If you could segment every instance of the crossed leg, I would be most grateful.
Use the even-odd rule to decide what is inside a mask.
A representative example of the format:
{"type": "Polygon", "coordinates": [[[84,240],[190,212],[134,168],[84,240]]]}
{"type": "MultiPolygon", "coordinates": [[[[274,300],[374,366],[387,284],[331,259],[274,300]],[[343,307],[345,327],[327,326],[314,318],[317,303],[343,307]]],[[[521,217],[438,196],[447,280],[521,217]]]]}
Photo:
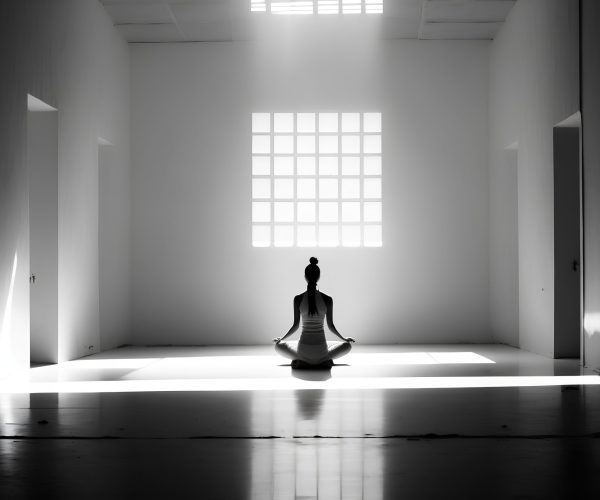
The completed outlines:
{"type": "Polygon", "coordinates": [[[289,359],[293,360],[298,359],[312,365],[317,365],[329,360],[336,359],[350,352],[352,346],[350,342],[341,342],[327,341],[327,348],[318,353],[308,353],[306,347],[311,348],[314,346],[302,346],[299,350],[298,341],[288,341],[275,344],[275,348],[276,352],[289,359]]]}

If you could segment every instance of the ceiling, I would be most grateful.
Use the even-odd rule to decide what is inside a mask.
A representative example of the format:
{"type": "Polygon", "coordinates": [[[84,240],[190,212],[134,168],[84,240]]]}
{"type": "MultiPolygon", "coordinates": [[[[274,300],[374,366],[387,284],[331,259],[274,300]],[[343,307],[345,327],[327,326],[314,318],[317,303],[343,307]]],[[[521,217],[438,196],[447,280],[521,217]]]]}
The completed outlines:
{"type": "MultiPolygon", "coordinates": [[[[383,0],[383,14],[282,16],[250,11],[250,0],[100,0],[111,17],[114,24],[128,42],[135,43],[225,41],[263,39],[275,35],[297,31],[315,30],[326,34],[337,33],[352,36],[367,36],[388,39],[400,38],[417,39],[443,39],[489,40],[493,38],[517,0],[383,0]]],[[[316,3],[324,0],[302,0],[316,3]]],[[[270,0],[275,3],[286,0],[270,0]]]]}

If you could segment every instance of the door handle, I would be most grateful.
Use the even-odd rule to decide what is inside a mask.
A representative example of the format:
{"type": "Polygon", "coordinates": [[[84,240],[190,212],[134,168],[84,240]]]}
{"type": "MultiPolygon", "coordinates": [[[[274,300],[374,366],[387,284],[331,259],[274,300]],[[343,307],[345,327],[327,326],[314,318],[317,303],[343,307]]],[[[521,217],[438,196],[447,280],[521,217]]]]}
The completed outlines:
{"type": "Polygon", "coordinates": [[[579,264],[578,260],[573,260],[572,266],[572,270],[575,272],[578,272],[579,268],[579,264]]]}
{"type": "Polygon", "coordinates": [[[37,277],[33,274],[31,274],[29,279],[30,283],[35,284],[36,278],[37,277]]]}

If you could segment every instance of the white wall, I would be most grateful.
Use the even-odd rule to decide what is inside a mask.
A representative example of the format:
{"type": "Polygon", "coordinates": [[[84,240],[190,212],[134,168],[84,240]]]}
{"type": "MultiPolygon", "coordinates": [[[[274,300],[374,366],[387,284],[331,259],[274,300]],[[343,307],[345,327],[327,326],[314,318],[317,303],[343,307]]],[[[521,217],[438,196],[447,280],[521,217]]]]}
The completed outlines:
{"type": "MultiPolygon", "coordinates": [[[[131,172],[128,155],[124,155],[123,145],[120,138],[116,137],[116,144],[98,144],[98,168],[99,198],[98,202],[99,260],[99,315],[100,348],[106,350],[131,342],[131,172]]],[[[124,111],[128,112],[128,103],[124,102],[124,111]]],[[[130,144],[126,144],[128,152],[130,144]]],[[[127,138],[129,130],[125,131],[127,138]]]]}
{"type": "Polygon", "coordinates": [[[598,27],[600,20],[600,4],[595,0],[582,0],[582,101],[584,176],[585,181],[584,194],[584,225],[585,229],[584,252],[584,287],[585,291],[584,342],[584,353],[586,365],[596,369],[600,367],[600,198],[600,144],[598,140],[600,133],[600,54],[600,34],[598,27]]]}
{"type": "Polygon", "coordinates": [[[265,343],[286,330],[292,321],[292,296],[304,290],[303,270],[312,254],[320,259],[322,271],[321,289],[335,297],[336,324],[342,332],[369,343],[398,342],[489,342],[488,293],[488,206],[487,143],[488,42],[367,41],[349,36],[328,41],[291,37],[257,43],[147,44],[132,46],[133,249],[134,344],[200,344],[265,343]],[[384,246],[380,249],[260,249],[251,247],[250,222],[250,112],[255,111],[309,111],[381,111],[383,115],[384,246]]]}
{"type": "MultiPolygon", "coordinates": [[[[29,269],[28,178],[26,156],[26,133],[27,93],[33,95],[58,109],[59,217],[58,251],[59,259],[59,360],[72,359],[100,349],[99,316],[113,311],[99,311],[97,206],[98,202],[97,137],[103,137],[114,143],[118,152],[119,176],[123,183],[109,195],[117,205],[128,208],[130,192],[129,171],[129,54],[127,46],[116,33],[102,6],[96,0],[31,0],[26,2],[3,2],[0,8],[0,46],[4,47],[0,85],[0,236],[0,364],[4,373],[29,366],[29,269]],[[12,272],[16,255],[17,266],[13,281],[12,272]]],[[[129,272],[114,278],[111,289],[124,294],[124,300],[129,300],[129,272]]],[[[125,341],[129,328],[129,307],[117,311],[120,334],[125,341]]],[[[114,261],[125,262],[130,261],[129,238],[124,238],[116,244],[119,254],[114,261]]],[[[124,230],[119,234],[129,233],[129,209],[113,222],[124,230]]]]}
{"type": "Polygon", "coordinates": [[[490,176],[490,258],[491,314],[494,339],[548,356],[553,356],[554,322],[553,126],[579,110],[578,67],[578,0],[527,0],[517,2],[492,45],[490,57],[490,145],[489,154],[490,176]],[[514,214],[505,205],[513,196],[509,191],[514,188],[514,183],[506,182],[506,147],[518,142],[518,254],[504,251],[503,236],[509,230],[514,214]],[[518,306],[512,298],[515,287],[514,280],[505,280],[505,276],[514,275],[518,268],[518,306]]]}

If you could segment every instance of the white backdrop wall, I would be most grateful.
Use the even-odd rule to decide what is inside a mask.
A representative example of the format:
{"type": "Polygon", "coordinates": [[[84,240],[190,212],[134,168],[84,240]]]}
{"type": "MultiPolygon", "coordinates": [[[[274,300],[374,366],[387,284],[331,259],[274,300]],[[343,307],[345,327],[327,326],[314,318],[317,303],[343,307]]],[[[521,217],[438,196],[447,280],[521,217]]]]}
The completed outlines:
{"type": "Polygon", "coordinates": [[[72,359],[100,350],[100,317],[113,317],[106,347],[125,342],[129,331],[130,193],[129,147],[129,52],[127,46],[116,33],[103,7],[96,0],[32,0],[25,2],[3,2],[0,8],[0,44],[4,49],[0,85],[0,365],[5,372],[29,367],[29,229],[28,214],[29,198],[27,160],[27,93],[33,95],[58,109],[58,180],[59,360],[72,359]],[[126,307],[100,309],[98,225],[99,196],[120,209],[110,224],[116,237],[111,256],[106,258],[101,272],[116,266],[128,270],[118,275],[112,274],[102,293],[120,296],[126,307]],[[115,144],[115,168],[110,175],[118,178],[110,192],[98,190],[98,137],[103,137],[115,144]]]}
{"type": "Polygon", "coordinates": [[[528,0],[517,2],[492,44],[490,56],[490,158],[490,252],[491,317],[494,339],[548,356],[554,356],[554,218],[553,161],[553,127],[579,110],[578,41],[578,0],[528,0]],[[518,162],[516,180],[511,177],[508,146],[518,145],[518,162]],[[518,215],[515,211],[514,201],[518,204],[518,215]]]}
{"type": "Polygon", "coordinates": [[[306,37],[255,43],[148,44],[132,45],[133,256],[134,344],[262,344],[286,331],[292,321],[292,297],[305,289],[303,270],[312,254],[319,258],[322,271],[321,289],[334,297],[336,324],[343,333],[369,343],[420,342],[490,342],[488,305],[488,208],[487,136],[488,42],[378,41],[352,39],[317,40],[306,37]],[[252,248],[251,243],[250,114],[254,111],[379,111],[383,112],[383,249],[308,249],[252,248]]]}
{"type": "Polygon", "coordinates": [[[582,101],[584,176],[585,181],[584,192],[584,225],[585,229],[584,252],[584,283],[585,293],[584,340],[586,365],[596,369],[600,368],[600,200],[600,144],[598,140],[600,133],[600,95],[598,91],[600,87],[600,33],[597,27],[600,22],[600,4],[593,0],[583,0],[581,16],[582,22],[582,101]]]}

